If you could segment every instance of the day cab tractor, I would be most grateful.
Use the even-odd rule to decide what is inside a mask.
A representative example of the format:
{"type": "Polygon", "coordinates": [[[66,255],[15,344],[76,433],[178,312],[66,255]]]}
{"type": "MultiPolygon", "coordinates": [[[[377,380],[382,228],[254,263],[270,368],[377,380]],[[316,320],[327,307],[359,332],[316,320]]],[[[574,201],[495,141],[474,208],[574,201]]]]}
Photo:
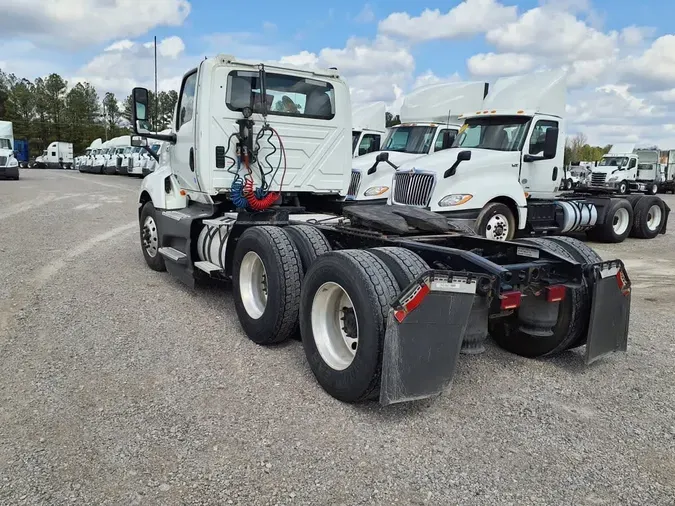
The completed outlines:
{"type": "Polygon", "coordinates": [[[239,61],[229,55],[206,59],[183,77],[170,134],[148,131],[148,90],[139,87],[132,90],[134,143],[147,149],[147,138],[168,143],[155,171],[142,181],[139,199],[139,233],[143,257],[151,270],[168,272],[189,286],[210,279],[231,281],[235,309],[244,332],[255,344],[272,345],[298,335],[314,377],[329,394],[345,403],[377,398],[384,405],[438,395],[450,384],[461,352],[480,353],[488,333],[503,349],[528,357],[548,356],[585,345],[585,358],[590,363],[616,350],[626,351],[631,292],[630,281],[621,260],[603,261],[582,242],[563,237],[502,242],[458,232],[441,215],[411,206],[376,206],[380,213],[352,213],[346,208],[344,216],[319,212],[312,206],[323,199],[339,197],[349,183],[352,162],[350,94],[337,69],[308,71],[239,61]],[[289,100],[299,106],[289,110],[278,105],[289,100]]]}
{"type": "Polygon", "coordinates": [[[350,182],[345,200],[345,204],[385,204],[390,195],[391,181],[396,167],[406,162],[410,163],[427,155],[435,153],[451,147],[462,122],[457,118],[461,113],[482,107],[482,102],[488,90],[488,84],[483,82],[453,82],[432,84],[415,89],[404,98],[400,113],[401,124],[391,127],[379,151],[360,156],[353,161],[350,182]]]}
{"type": "Polygon", "coordinates": [[[383,101],[374,103],[354,108],[352,112],[352,145],[353,155],[355,158],[373,152],[379,151],[387,130],[386,125],[386,105],[383,101]]]}
{"type": "MultiPolygon", "coordinates": [[[[500,240],[547,235],[563,235],[584,232],[590,239],[601,242],[620,242],[630,235],[641,238],[653,238],[665,232],[669,210],[661,198],[652,195],[618,196],[605,192],[590,192],[580,189],[571,193],[561,193],[559,188],[564,175],[563,166],[565,130],[566,72],[556,70],[499,79],[493,84],[482,105],[482,109],[462,115],[464,123],[451,148],[403,163],[397,167],[392,179],[389,203],[395,205],[414,206],[440,214],[454,221],[474,228],[478,234],[491,239],[500,240]]],[[[363,211],[378,212],[374,207],[363,211]]]]}

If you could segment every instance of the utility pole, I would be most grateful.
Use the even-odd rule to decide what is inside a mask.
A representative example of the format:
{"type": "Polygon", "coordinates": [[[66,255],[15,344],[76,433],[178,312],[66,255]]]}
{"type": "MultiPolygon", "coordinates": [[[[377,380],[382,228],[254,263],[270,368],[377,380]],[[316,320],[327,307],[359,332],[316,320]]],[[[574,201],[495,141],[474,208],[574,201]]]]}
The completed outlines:
{"type": "Polygon", "coordinates": [[[158,96],[158,89],[157,66],[157,38],[158,37],[154,36],[154,69],[155,89],[155,93],[154,116],[154,125],[156,130],[159,131],[157,120],[157,112],[159,103],[158,96]]]}

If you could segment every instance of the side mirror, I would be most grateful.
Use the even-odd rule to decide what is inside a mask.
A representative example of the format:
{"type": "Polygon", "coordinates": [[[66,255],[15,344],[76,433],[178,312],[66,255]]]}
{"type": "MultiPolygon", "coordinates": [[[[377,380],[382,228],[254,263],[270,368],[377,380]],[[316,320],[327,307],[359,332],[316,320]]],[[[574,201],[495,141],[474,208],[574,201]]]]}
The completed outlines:
{"type": "Polygon", "coordinates": [[[147,139],[143,137],[137,136],[133,136],[131,139],[131,145],[135,147],[142,147],[147,146],[147,139]]]}
{"type": "Polygon", "coordinates": [[[132,112],[132,121],[135,133],[150,133],[148,120],[149,114],[149,93],[147,89],[138,87],[133,89],[132,94],[133,103],[132,112]]]}
{"type": "Polygon", "coordinates": [[[545,136],[543,153],[544,159],[551,159],[555,158],[557,150],[558,137],[559,133],[559,128],[553,127],[546,130],[545,136]]]}
{"type": "Polygon", "coordinates": [[[376,160],[377,163],[384,162],[388,162],[389,158],[389,153],[387,152],[382,152],[377,155],[376,160]]]}
{"type": "Polygon", "coordinates": [[[465,150],[467,151],[462,151],[458,153],[457,157],[457,161],[459,162],[463,161],[467,161],[471,160],[471,151],[465,150]]]}

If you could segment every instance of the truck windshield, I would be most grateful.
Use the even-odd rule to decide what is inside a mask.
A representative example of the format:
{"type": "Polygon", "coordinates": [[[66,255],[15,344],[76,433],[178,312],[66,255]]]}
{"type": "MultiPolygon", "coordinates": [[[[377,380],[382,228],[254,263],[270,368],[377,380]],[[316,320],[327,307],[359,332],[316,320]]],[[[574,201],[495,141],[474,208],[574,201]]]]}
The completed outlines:
{"type": "Polygon", "coordinates": [[[520,151],[523,146],[531,117],[505,117],[472,118],[468,119],[461,129],[454,142],[452,147],[463,148],[476,148],[503,151],[520,151]]]}
{"type": "Polygon", "coordinates": [[[0,139],[0,149],[12,149],[11,143],[9,139],[0,139]]]}
{"type": "Polygon", "coordinates": [[[621,167],[625,166],[628,162],[628,157],[603,157],[598,165],[601,166],[614,166],[621,167]]]}
{"type": "Polygon", "coordinates": [[[353,131],[352,136],[352,152],[355,150],[359,140],[361,132],[359,131],[353,131]]]}
{"type": "Polygon", "coordinates": [[[416,154],[425,154],[429,152],[436,130],[436,126],[399,126],[391,129],[384,144],[383,151],[395,151],[416,154]]]}

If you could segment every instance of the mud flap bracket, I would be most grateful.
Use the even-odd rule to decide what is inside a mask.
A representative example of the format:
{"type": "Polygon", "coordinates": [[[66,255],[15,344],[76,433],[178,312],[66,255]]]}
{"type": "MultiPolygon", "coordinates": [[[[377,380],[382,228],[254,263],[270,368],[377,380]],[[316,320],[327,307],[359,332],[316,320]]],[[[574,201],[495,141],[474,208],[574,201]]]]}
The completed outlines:
{"type": "Polygon", "coordinates": [[[613,260],[590,265],[588,274],[592,287],[592,302],[586,346],[586,363],[590,364],[615,351],[627,351],[631,293],[631,283],[622,260],[613,260]]]}
{"type": "Polygon", "coordinates": [[[489,292],[492,280],[480,275],[463,273],[459,274],[446,271],[428,271],[404,291],[402,296],[392,304],[389,312],[384,346],[380,395],[380,404],[386,405],[430,397],[440,394],[450,384],[456,369],[463,337],[466,331],[475,296],[489,292]]]}

